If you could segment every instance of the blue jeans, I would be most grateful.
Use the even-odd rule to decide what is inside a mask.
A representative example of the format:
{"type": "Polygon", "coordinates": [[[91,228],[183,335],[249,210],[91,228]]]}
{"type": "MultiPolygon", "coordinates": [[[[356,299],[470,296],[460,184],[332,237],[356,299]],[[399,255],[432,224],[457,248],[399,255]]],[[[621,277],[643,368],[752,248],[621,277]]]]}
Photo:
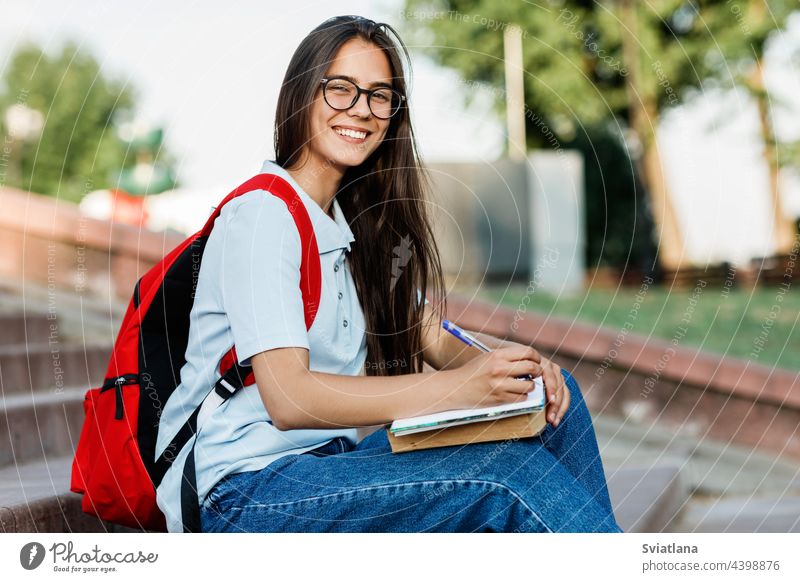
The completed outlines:
{"type": "Polygon", "coordinates": [[[575,379],[563,370],[572,403],[557,429],[549,425],[538,437],[471,444],[393,454],[383,427],[354,445],[341,436],[312,451],[282,457],[261,470],[227,475],[212,488],[201,509],[202,530],[208,532],[621,532],[613,514],[591,418],[575,379]]]}

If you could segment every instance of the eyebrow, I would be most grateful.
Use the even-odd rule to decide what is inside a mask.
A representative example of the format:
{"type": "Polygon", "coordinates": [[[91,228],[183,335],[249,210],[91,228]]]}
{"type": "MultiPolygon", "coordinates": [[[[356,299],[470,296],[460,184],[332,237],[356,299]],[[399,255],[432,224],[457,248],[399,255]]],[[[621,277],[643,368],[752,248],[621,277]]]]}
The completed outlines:
{"type": "MultiPolygon", "coordinates": [[[[341,74],[331,74],[328,78],[338,78],[347,80],[357,85],[359,85],[355,78],[347,75],[341,74]]],[[[375,82],[367,85],[367,88],[384,87],[392,89],[394,88],[391,84],[383,82],[375,82]]]]}

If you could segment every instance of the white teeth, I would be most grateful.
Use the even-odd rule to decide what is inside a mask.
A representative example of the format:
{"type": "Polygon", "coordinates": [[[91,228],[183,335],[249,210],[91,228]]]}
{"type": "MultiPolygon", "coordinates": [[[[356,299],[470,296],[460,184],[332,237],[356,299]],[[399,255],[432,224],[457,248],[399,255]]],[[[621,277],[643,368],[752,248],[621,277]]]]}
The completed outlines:
{"type": "Polygon", "coordinates": [[[348,129],[338,128],[338,127],[333,129],[341,135],[343,135],[358,139],[365,139],[367,134],[366,132],[360,132],[348,129]]]}

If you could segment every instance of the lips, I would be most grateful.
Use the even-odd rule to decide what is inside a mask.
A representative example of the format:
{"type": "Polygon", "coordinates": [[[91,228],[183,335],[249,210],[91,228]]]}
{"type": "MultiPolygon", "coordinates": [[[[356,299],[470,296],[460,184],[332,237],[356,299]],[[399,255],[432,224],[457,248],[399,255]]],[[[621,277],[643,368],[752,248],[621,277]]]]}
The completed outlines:
{"type": "Polygon", "coordinates": [[[348,128],[344,126],[335,126],[331,129],[338,137],[349,143],[357,144],[361,144],[365,143],[371,132],[365,130],[361,130],[352,128],[348,128]],[[341,133],[336,130],[348,130],[349,133],[358,133],[365,134],[364,137],[357,137],[354,135],[348,135],[341,133]]]}

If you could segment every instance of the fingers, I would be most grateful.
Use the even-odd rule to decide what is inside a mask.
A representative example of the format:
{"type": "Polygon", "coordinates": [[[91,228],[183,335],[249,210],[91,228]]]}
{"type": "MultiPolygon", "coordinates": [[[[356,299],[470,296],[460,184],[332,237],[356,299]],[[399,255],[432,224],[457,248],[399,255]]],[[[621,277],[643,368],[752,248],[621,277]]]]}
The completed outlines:
{"type": "Polygon", "coordinates": [[[553,426],[557,426],[559,420],[559,413],[563,400],[566,389],[560,369],[560,368],[548,360],[546,360],[543,366],[543,379],[545,386],[545,390],[547,401],[547,407],[546,409],[547,419],[553,426]]]}
{"type": "Polygon", "coordinates": [[[494,352],[488,355],[481,364],[482,373],[486,373],[490,378],[496,382],[500,382],[507,378],[512,378],[521,377],[529,375],[536,377],[542,375],[542,366],[539,364],[529,359],[512,360],[508,361],[504,355],[494,352]]]}
{"type": "Polygon", "coordinates": [[[570,404],[570,392],[563,375],[560,367],[549,361],[545,366],[552,372],[556,379],[552,381],[555,388],[556,396],[548,402],[547,415],[548,420],[555,428],[559,425],[570,404]]]}
{"type": "Polygon", "coordinates": [[[530,360],[520,360],[511,363],[504,367],[504,371],[505,375],[515,378],[528,375],[535,377],[541,376],[543,371],[542,366],[530,360]]]}
{"type": "Polygon", "coordinates": [[[517,345],[499,348],[493,352],[498,355],[509,361],[528,360],[538,363],[542,360],[541,356],[537,350],[529,346],[517,345]]]}
{"type": "Polygon", "coordinates": [[[570,404],[571,398],[570,392],[568,388],[565,383],[563,391],[564,395],[560,407],[559,411],[556,418],[555,426],[558,426],[566,413],[568,409],[570,404]]]}
{"type": "Polygon", "coordinates": [[[545,396],[547,400],[547,419],[552,425],[556,419],[556,412],[560,406],[561,394],[558,381],[552,370],[552,366],[548,363],[544,363],[542,376],[545,389],[545,396]]]}

